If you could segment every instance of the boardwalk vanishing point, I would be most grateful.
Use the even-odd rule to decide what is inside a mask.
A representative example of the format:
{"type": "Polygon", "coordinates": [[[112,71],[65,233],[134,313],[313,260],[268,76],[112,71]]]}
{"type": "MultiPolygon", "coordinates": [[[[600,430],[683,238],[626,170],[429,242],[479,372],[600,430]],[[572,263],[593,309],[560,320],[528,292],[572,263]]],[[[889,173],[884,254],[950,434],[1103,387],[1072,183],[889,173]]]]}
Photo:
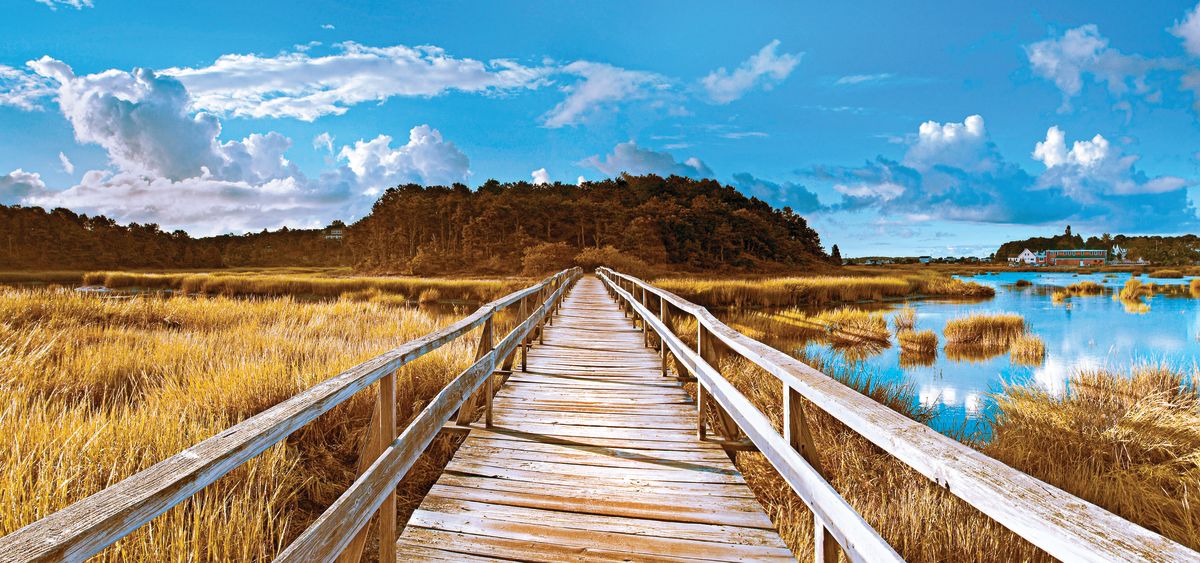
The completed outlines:
{"type": "Polygon", "coordinates": [[[605,268],[586,276],[576,267],[491,302],[454,323],[355,366],[103,490],[0,538],[0,561],[80,561],[98,553],[358,393],[374,393],[376,409],[359,458],[359,477],[306,529],[277,555],[276,562],[360,561],[371,530],[378,539],[378,559],[461,561],[746,561],[795,559],[730,459],[733,451],[758,452],[811,512],[813,553],[802,556],[817,561],[901,561],[900,556],[822,476],[821,455],[808,428],[806,411],[819,410],[1054,558],[1066,561],[1198,561],[1199,553],[999,462],[898,413],[794,358],[731,329],[707,310],[637,278],[605,268]],[[396,371],[460,337],[477,339],[474,363],[456,376],[402,429],[396,425],[396,371]],[[396,487],[431,443],[447,431],[467,436],[407,524],[397,523],[396,487]],[[739,358],[777,379],[782,419],[770,420],[721,373],[726,359],[739,358]],[[675,320],[695,321],[691,345],[674,332],[675,320]],[[516,319],[507,334],[495,335],[497,313],[516,319]],[[695,397],[684,390],[683,381],[694,382],[695,397]]]}
{"type": "Polygon", "coordinates": [[[527,371],[515,371],[494,398],[492,429],[473,428],[398,540],[400,559],[460,561],[489,556],[530,562],[574,559],[645,560],[685,559],[733,561],[795,560],[721,446],[698,439],[696,403],[675,379],[662,377],[660,356],[644,345],[642,332],[620,311],[597,278],[585,277],[569,292],[541,344],[530,349],[527,371]]]}

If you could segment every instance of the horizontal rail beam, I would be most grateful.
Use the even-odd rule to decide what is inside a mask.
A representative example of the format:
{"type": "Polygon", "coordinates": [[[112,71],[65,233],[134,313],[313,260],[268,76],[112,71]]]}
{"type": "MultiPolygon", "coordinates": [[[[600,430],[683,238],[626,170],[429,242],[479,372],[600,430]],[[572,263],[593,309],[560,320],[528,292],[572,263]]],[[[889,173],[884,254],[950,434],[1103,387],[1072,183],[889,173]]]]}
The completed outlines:
{"type": "Polygon", "coordinates": [[[394,370],[460,337],[480,325],[496,311],[502,310],[524,298],[576,274],[573,270],[564,270],[528,288],[514,292],[482,306],[470,315],[440,330],[404,343],[392,350],[359,364],[140,472],[88,497],[0,538],[0,558],[7,561],[50,560],[82,561],[195,494],[228,472],[250,460],[303,426],[394,370]]]}
{"type": "Polygon", "coordinates": [[[619,297],[625,299],[646,325],[656,332],[679,362],[695,375],[706,392],[724,408],[739,427],[812,511],[819,516],[852,561],[904,561],[895,551],[785,439],[772,426],[769,420],[740,392],[713,367],[682,341],[649,309],[628,292],[603,275],[604,280],[619,297]]]}
{"type": "Polygon", "coordinates": [[[1062,561],[1200,561],[1200,553],[1140,526],[1091,503],[1004,464],[880,404],[789,355],[739,333],[713,316],[707,309],[631,276],[601,267],[600,274],[635,285],[658,296],[693,317],[731,350],[766,370],[834,418],[1010,530],[1062,561]]]}
{"type": "Polygon", "coordinates": [[[505,336],[500,343],[461,373],[437,395],[405,430],[310,527],[275,559],[281,562],[303,562],[329,559],[331,554],[341,553],[384,501],[388,493],[393,490],[455,412],[494,373],[499,361],[515,351],[516,347],[549,312],[575,278],[571,277],[561,283],[539,308],[505,336]]]}

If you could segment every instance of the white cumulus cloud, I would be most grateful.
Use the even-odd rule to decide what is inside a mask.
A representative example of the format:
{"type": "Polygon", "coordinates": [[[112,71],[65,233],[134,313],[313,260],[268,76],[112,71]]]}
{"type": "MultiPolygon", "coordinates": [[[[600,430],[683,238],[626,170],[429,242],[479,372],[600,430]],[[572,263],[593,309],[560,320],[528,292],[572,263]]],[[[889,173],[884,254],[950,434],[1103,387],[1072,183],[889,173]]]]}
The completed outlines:
{"type": "Polygon", "coordinates": [[[0,205],[10,205],[23,203],[30,198],[40,196],[46,192],[46,186],[39,174],[25,171],[19,168],[7,174],[0,175],[0,205]]]}
{"type": "Polygon", "coordinates": [[[1036,143],[1032,156],[1046,166],[1047,170],[1039,179],[1039,184],[1061,187],[1074,197],[1089,199],[1105,194],[1114,195],[1147,194],[1170,192],[1186,187],[1187,183],[1183,178],[1167,176],[1149,178],[1143,173],[1135,169],[1134,165],[1139,158],[1135,155],[1124,155],[1105,138],[1098,133],[1090,140],[1075,141],[1068,150],[1065,139],[1065,134],[1057,125],[1048,128],[1045,141],[1036,143]]]}
{"type": "Polygon", "coordinates": [[[689,158],[682,162],[677,161],[671,154],[640,147],[632,140],[615,146],[612,152],[602,158],[598,155],[593,155],[578,164],[593,168],[609,176],[615,176],[622,173],[637,175],[646,174],[656,174],[662,176],[676,175],[694,178],[711,178],[713,174],[712,170],[696,157],[689,158]]]}
{"type": "MultiPolygon", "coordinates": [[[[334,218],[352,218],[365,212],[380,189],[400,182],[447,183],[464,179],[468,173],[468,157],[427,124],[411,128],[408,143],[392,149],[388,135],[341,148],[339,165],[310,179],[285,157],[293,141],[277,132],[253,133],[240,140],[222,141],[220,119],[204,111],[190,113],[189,96],[179,80],[143,69],[126,72],[114,70],[78,77],[67,64],[46,57],[30,64],[41,75],[57,84],[57,104],[80,142],[98,145],[107,152],[113,169],[86,171],[80,184],[61,190],[48,189],[38,176],[18,170],[3,177],[3,198],[33,205],[63,206],[82,212],[107,215],[117,220],[159,224],[203,235],[292,226],[317,227],[334,218]]],[[[316,139],[331,149],[333,137],[316,139]]]]}
{"type": "Polygon", "coordinates": [[[531,177],[535,185],[542,185],[550,183],[550,178],[547,171],[544,167],[539,169],[535,170],[531,173],[531,177]]]}
{"type": "Polygon", "coordinates": [[[1200,57],[1200,4],[1188,12],[1182,21],[1177,21],[1168,31],[1182,40],[1187,53],[1195,57],[1200,57]]]}
{"type": "Polygon", "coordinates": [[[469,171],[469,158],[452,143],[444,141],[441,133],[426,124],[411,129],[408,142],[394,149],[390,146],[393,139],[387,135],[380,135],[369,141],[360,140],[349,146],[344,146],[339,153],[339,159],[346,161],[349,167],[364,185],[375,187],[405,183],[438,184],[449,184],[466,181],[469,171]]]}
{"type": "Polygon", "coordinates": [[[382,101],[392,97],[431,97],[454,91],[486,93],[540,87],[550,69],[526,67],[508,59],[497,59],[486,62],[448,55],[443,49],[432,46],[409,47],[404,45],[373,47],[351,42],[335,45],[335,53],[313,57],[307,50],[288,52],[273,56],[250,54],[226,54],[207,67],[165,69],[161,73],[177,78],[193,96],[193,108],[228,115],[247,117],[290,117],[310,121],[324,115],[344,113],[349,107],[363,102],[382,101]]]}
{"type": "Polygon", "coordinates": [[[1148,73],[1155,69],[1178,67],[1177,62],[1166,59],[1150,59],[1135,55],[1127,55],[1109,46],[1109,40],[1101,35],[1097,26],[1092,23],[1065,31],[1060,37],[1053,37],[1028,45],[1025,50],[1033,71],[1037,75],[1053,81],[1063,95],[1063,109],[1069,108],[1069,100],[1081,92],[1086,77],[1090,76],[1097,82],[1104,83],[1112,94],[1119,96],[1132,92],[1148,99],[1155,99],[1162,94],[1150,87],[1146,79],[1148,73]]]}
{"type": "Polygon", "coordinates": [[[787,54],[777,54],[780,40],[773,40],[731,72],[722,67],[704,77],[700,82],[712,101],[719,104],[725,104],[738,99],[757,86],[768,89],[787,78],[798,64],[803,53],[787,54]]]}

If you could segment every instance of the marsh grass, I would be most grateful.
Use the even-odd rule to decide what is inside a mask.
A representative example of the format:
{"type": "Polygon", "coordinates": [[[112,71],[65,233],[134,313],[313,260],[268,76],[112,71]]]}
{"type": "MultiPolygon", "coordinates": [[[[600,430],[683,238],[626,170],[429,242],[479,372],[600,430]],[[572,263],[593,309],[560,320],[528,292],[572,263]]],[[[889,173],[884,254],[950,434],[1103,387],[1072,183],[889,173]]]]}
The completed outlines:
{"type": "Polygon", "coordinates": [[[1108,292],[1107,288],[1100,284],[1089,281],[1084,281],[1073,284],[1061,289],[1055,290],[1052,295],[1052,302],[1059,303],[1076,296],[1089,296],[1102,295],[1108,292]]]}
{"type": "MultiPolygon", "coordinates": [[[[906,560],[919,562],[1016,560],[1050,561],[1037,549],[849,429],[828,414],[804,400],[804,407],[820,458],[823,475],[906,560]]],[[[736,464],[789,547],[803,558],[810,557],[813,547],[812,513],[762,454],[745,452],[735,454],[736,464]]],[[[800,359],[888,407],[920,423],[929,424],[937,411],[920,406],[912,386],[881,383],[863,371],[824,356],[796,353],[800,359]]],[[[722,362],[720,371],[768,417],[778,432],[782,429],[782,399],[778,379],[741,358],[730,358],[722,362]]],[[[695,343],[695,320],[675,318],[672,327],[685,342],[695,343]]],[[[774,341],[774,346],[795,349],[790,344],[774,341]]],[[[686,385],[694,397],[694,383],[686,385]]]]}
{"type": "Polygon", "coordinates": [[[972,282],[966,282],[946,276],[934,274],[899,274],[879,276],[828,276],[771,278],[755,280],[732,279],[668,278],[656,280],[655,285],[679,295],[695,303],[708,307],[776,308],[809,306],[864,301],[879,301],[917,295],[975,298],[992,297],[995,289],[972,282]]]}
{"type": "Polygon", "coordinates": [[[1155,278],[1176,279],[1181,278],[1185,275],[1181,270],[1175,269],[1160,269],[1152,271],[1148,274],[1150,278],[1155,278]]]}
{"type": "Polygon", "coordinates": [[[53,270],[49,271],[0,271],[0,283],[11,284],[77,284],[81,282],[84,272],[80,271],[64,271],[53,270]]]}
{"type": "MultiPolygon", "coordinates": [[[[990,443],[963,432],[959,438],[986,454],[1193,548],[1200,546],[1200,405],[1194,385],[1176,370],[1138,368],[1131,374],[1105,372],[1076,374],[1066,396],[1049,392],[1034,383],[1027,387],[1011,387],[994,397],[998,416],[982,423],[989,426],[990,443]]],[[[963,561],[1053,561],[1049,556],[839,423],[835,418],[804,401],[825,477],[906,560],[918,562],[963,561]]],[[[757,337],[766,336],[770,345],[788,351],[806,363],[917,422],[929,424],[939,412],[921,406],[911,385],[882,383],[865,367],[837,360],[833,353],[813,354],[795,343],[808,337],[782,331],[783,325],[752,324],[757,337]]],[[[735,462],[789,546],[804,559],[812,553],[812,514],[760,453],[737,453],[735,462]]],[[[722,373],[781,430],[782,400],[777,379],[744,359],[728,356],[721,364],[722,373]]],[[[676,317],[672,324],[682,339],[694,345],[696,326],[693,319],[676,317]]],[[[1016,343],[1030,335],[1020,334],[1016,343]]]]}
{"type": "Polygon", "coordinates": [[[813,338],[833,345],[850,345],[873,344],[887,346],[889,342],[889,332],[887,320],[883,313],[866,311],[850,307],[841,307],[812,314],[799,309],[790,309],[770,315],[773,319],[792,326],[813,338]]]}
{"type": "Polygon", "coordinates": [[[897,335],[905,330],[909,331],[914,330],[916,318],[916,310],[910,306],[905,306],[894,313],[892,317],[892,324],[897,335]]]}
{"type": "Polygon", "coordinates": [[[901,330],[896,333],[897,339],[904,351],[919,355],[928,355],[935,356],[938,348],[938,339],[936,333],[932,330],[924,330],[918,331],[910,328],[901,330]]]}
{"type": "MultiPolygon", "coordinates": [[[[408,340],[432,331],[450,320],[423,310],[348,299],[304,304],[289,299],[163,298],[108,299],[69,291],[0,289],[0,436],[0,507],[0,534],[5,534],[60,509],[176,453],[339,372],[408,340]]],[[[98,560],[260,560],[271,559],[353,481],[358,453],[373,406],[374,390],[365,390],[100,554],[98,560]]],[[[398,422],[405,425],[473,356],[474,341],[465,337],[405,367],[398,378],[398,422]]],[[[417,466],[401,488],[403,518],[438,474],[448,446],[439,444],[417,466]]]]}
{"type": "Polygon", "coordinates": [[[1022,334],[1011,341],[1009,347],[1010,358],[1015,364],[1024,365],[1041,365],[1045,358],[1045,344],[1041,338],[1032,334],[1022,334]]]}
{"type": "Polygon", "coordinates": [[[995,346],[1007,347],[1014,339],[1024,334],[1026,327],[1024,318],[1020,314],[1008,313],[989,314],[983,313],[973,313],[968,316],[950,320],[946,324],[943,331],[948,343],[960,345],[995,346]]]}
{"type": "Polygon", "coordinates": [[[521,279],[464,279],[397,277],[332,277],[319,273],[284,273],[251,271],[228,273],[174,273],[162,274],[127,272],[90,272],[84,275],[83,282],[87,285],[100,285],[112,289],[144,288],[149,289],[169,289],[191,294],[234,296],[310,296],[336,298],[347,293],[370,291],[402,296],[408,299],[419,299],[421,295],[436,296],[435,300],[479,302],[489,301],[529,285],[529,281],[521,279]]]}
{"type": "Polygon", "coordinates": [[[1130,374],[1101,370],[1086,371],[1073,375],[1066,393],[1057,394],[1038,387],[1010,387],[996,397],[998,408],[990,442],[980,447],[984,453],[1192,548],[1200,548],[1200,398],[1195,383],[1195,375],[1161,364],[1149,364],[1135,367],[1130,374]]]}

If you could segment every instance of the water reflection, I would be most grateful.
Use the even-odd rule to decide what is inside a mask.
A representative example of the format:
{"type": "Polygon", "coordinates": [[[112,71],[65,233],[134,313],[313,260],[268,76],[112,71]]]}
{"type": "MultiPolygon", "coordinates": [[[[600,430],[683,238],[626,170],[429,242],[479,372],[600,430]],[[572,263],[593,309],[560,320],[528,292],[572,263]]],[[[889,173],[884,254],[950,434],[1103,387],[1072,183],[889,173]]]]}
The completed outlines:
{"type": "MultiPolygon", "coordinates": [[[[1200,299],[1192,298],[1187,279],[1142,281],[1163,284],[1136,305],[1112,298],[1131,276],[1127,275],[1004,272],[967,278],[997,288],[995,299],[969,302],[934,299],[907,302],[916,312],[916,330],[933,330],[938,336],[940,353],[918,355],[895,344],[894,336],[888,345],[863,346],[839,344],[817,332],[797,336],[795,324],[772,321],[770,312],[752,314],[759,320],[747,323],[762,331],[767,343],[784,350],[802,350],[840,359],[878,380],[913,384],[920,406],[937,407],[941,411],[933,426],[944,431],[974,430],[973,425],[989,417],[992,403],[987,394],[1001,392],[1005,384],[1037,384],[1056,396],[1065,392],[1067,379],[1080,370],[1103,368],[1120,371],[1148,360],[1187,364],[1200,361],[1200,299]],[[948,320],[974,313],[1015,312],[1024,316],[1030,332],[1045,341],[1045,359],[1022,366],[1006,349],[959,345],[947,346],[941,332],[948,320]],[[1056,304],[1052,297],[1056,290],[1087,280],[1101,285],[1107,290],[1101,295],[1077,295],[1056,304]],[[1029,285],[1016,283],[1028,279],[1029,285]]],[[[891,315],[907,303],[870,304],[869,309],[891,315]]],[[[730,311],[719,313],[726,318],[744,318],[749,314],[730,311]]]]}

